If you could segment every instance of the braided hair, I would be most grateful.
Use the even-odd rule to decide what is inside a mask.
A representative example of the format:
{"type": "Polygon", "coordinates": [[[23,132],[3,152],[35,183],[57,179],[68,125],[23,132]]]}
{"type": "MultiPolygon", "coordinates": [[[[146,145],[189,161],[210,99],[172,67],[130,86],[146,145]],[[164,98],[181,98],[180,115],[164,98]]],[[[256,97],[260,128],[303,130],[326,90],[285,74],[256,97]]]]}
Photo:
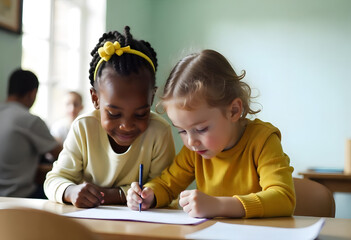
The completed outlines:
{"type": "MultiPolygon", "coordinates": [[[[110,32],[104,33],[95,47],[91,53],[92,59],[90,63],[89,75],[90,83],[94,88],[94,75],[95,69],[100,59],[101,59],[98,52],[98,49],[103,46],[106,41],[112,41],[110,42],[118,41],[122,47],[129,45],[132,49],[138,50],[148,56],[152,61],[154,65],[156,72],[157,68],[157,60],[156,53],[149,43],[143,40],[138,40],[134,39],[130,32],[130,27],[125,25],[124,31],[126,35],[123,35],[117,31],[110,32]]],[[[143,58],[139,56],[132,54],[127,53],[120,56],[115,54],[106,62],[102,62],[97,72],[96,77],[101,76],[102,69],[108,65],[112,66],[118,74],[123,75],[128,75],[132,73],[138,73],[138,69],[145,68],[149,69],[153,76],[155,76],[155,72],[149,62],[143,58]]],[[[155,77],[153,77],[153,88],[155,85],[155,77]]]]}

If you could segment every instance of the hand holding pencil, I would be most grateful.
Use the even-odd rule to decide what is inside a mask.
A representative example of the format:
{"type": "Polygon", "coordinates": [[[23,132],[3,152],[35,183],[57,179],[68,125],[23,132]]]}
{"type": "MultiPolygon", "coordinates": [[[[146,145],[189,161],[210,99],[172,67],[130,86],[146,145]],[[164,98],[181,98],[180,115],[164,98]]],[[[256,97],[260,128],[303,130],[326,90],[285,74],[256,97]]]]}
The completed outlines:
{"type": "Polygon", "coordinates": [[[140,211],[148,209],[154,204],[155,198],[154,193],[152,189],[147,187],[146,188],[142,188],[142,184],[140,184],[140,180],[139,178],[139,182],[132,182],[131,187],[128,191],[127,198],[127,206],[131,209],[136,211],[140,211]]]}

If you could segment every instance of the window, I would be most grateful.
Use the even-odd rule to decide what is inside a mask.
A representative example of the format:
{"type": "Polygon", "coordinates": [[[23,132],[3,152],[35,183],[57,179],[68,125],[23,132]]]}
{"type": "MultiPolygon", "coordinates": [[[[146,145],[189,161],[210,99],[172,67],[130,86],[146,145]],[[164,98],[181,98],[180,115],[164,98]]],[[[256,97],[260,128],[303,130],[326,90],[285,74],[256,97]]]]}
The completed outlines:
{"type": "Polygon", "coordinates": [[[86,111],[90,104],[88,71],[91,58],[90,53],[100,37],[105,30],[105,13],[106,5],[105,1],[85,0],[23,0],[23,26],[22,49],[22,68],[35,72],[39,79],[40,83],[36,101],[31,110],[35,114],[43,118],[49,125],[55,120],[62,117],[64,107],[61,99],[65,92],[69,90],[74,90],[80,92],[83,96],[86,111]]]}

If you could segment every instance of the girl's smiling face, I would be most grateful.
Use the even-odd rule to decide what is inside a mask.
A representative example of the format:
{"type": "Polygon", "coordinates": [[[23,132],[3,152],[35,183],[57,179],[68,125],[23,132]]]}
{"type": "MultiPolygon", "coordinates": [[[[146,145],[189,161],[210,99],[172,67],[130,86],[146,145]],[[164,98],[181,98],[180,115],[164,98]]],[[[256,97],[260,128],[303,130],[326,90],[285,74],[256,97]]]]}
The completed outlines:
{"type": "Polygon", "coordinates": [[[173,124],[178,130],[184,144],[187,148],[198,153],[204,158],[209,159],[216,156],[219,153],[234,146],[240,138],[244,129],[239,122],[241,111],[241,99],[236,99],[230,107],[229,105],[224,114],[223,109],[208,106],[204,101],[198,101],[194,109],[190,110],[179,107],[176,101],[171,100],[166,102],[165,107],[167,113],[173,124]]]}
{"type": "Polygon", "coordinates": [[[145,69],[140,69],[139,74],[133,73],[127,76],[119,75],[112,67],[106,66],[102,71],[101,76],[96,84],[96,90],[92,88],[91,93],[92,100],[96,109],[100,109],[101,117],[101,125],[110,137],[110,142],[114,150],[118,153],[125,152],[135,139],[147,129],[149,123],[150,111],[155,91],[152,85],[153,78],[149,70],[145,69]]]}

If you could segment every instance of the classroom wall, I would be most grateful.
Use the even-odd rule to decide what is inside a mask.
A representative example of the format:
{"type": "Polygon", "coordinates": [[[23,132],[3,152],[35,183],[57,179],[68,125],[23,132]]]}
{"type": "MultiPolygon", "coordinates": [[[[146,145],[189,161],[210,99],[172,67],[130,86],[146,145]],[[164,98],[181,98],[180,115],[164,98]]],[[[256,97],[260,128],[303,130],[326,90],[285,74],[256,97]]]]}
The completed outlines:
{"type": "MultiPolygon", "coordinates": [[[[129,25],[135,37],[149,40],[158,53],[159,67],[157,78],[158,86],[162,86],[171,68],[181,56],[192,50],[210,48],[218,50],[228,58],[239,73],[244,68],[247,72],[246,80],[254,89],[254,94],[259,93],[257,100],[262,106],[262,112],[256,116],[263,120],[271,122],[281,130],[284,150],[288,154],[295,169],[294,174],[313,166],[342,168],[344,159],[344,140],[351,137],[351,108],[347,106],[351,99],[349,92],[351,83],[348,70],[351,65],[351,0],[298,0],[294,1],[254,0],[245,1],[231,0],[133,0],[126,1],[118,0],[107,0],[107,30],[123,30],[124,25],[129,25]]],[[[0,30],[0,102],[6,98],[7,79],[12,70],[21,64],[21,36],[0,30]]],[[[336,193],[335,197],[337,205],[336,212],[337,217],[351,218],[351,209],[348,204],[351,200],[350,194],[336,193]]],[[[182,145],[179,136],[174,132],[178,151],[182,145]]]]}
{"type": "MultiPolygon", "coordinates": [[[[351,100],[351,84],[349,72],[351,64],[351,0],[298,0],[294,1],[282,0],[251,0],[247,1],[231,0],[133,0],[125,1],[107,0],[107,30],[123,30],[124,25],[130,25],[134,37],[149,40],[158,53],[159,69],[157,76],[158,86],[163,85],[172,66],[185,54],[198,49],[211,48],[219,51],[228,58],[238,72],[246,70],[247,74],[245,79],[253,88],[253,94],[258,95],[255,100],[261,105],[253,105],[263,110],[256,117],[272,123],[281,130],[284,151],[288,154],[295,169],[294,176],[299,172],[311,167],[343,168],[344,160],[344,143],[346,138],[351,138],[351,109],[348,105],[351,100]]],[[[351,199],[350,194],[335,194],[337,205],[337,217],[351,217],[351,210],[348,203],[351,199]]],[[[178,151],[182,145],[179,136],[174,132],[178,151]]]]}
{"type": "Polygon", "coordinates": [[[5,100],[7,93],[7,84],[8,78],[12,71],[17,67],[21,66],[22,47],[21,43],[22,39],[21,35],[14,34],[0,29],[0,86],[0,102],[5,100]]]}

